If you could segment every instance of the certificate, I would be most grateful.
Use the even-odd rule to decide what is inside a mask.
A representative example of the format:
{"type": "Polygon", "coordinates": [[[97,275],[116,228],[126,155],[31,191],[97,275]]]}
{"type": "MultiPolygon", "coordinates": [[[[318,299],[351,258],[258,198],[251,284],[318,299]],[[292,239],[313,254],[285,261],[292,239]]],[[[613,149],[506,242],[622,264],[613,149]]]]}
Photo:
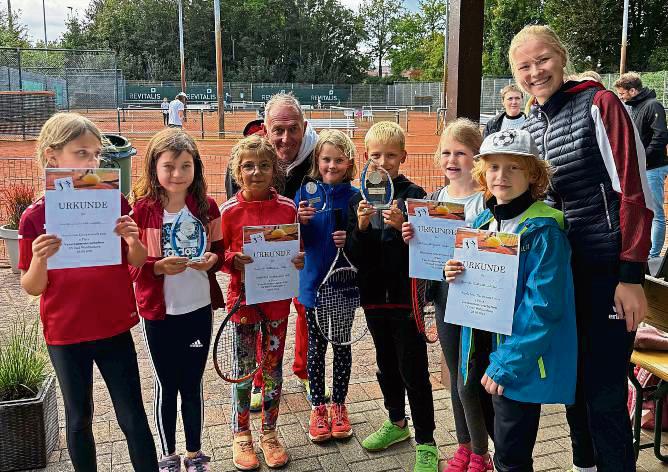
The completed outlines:
{"type": "Polygon", "coordinates": [[[121,214],[120,169],[71,169],[56,168],[45,170],[45,197],[46,233],[56,235],[63,240],[60,249],[47,260],[47,269],[78,268],[121,264],[121,241],[114,229],[121,214]]]}
{"type": "Polygon", "coordinates": [[[253,259],[252,263],[245,265],[245,282],[246,304],[250,305],[259,303],[289,299],[298,295],[299,277],[292,260],[298,253],[300,248],[299,233],[299,224],[290,224],[258,226],[248,226],[243,228],[243,253],[253,259]]]}
{"type": "Polygon", "coordinates": [[[409,277],[438,281],[443,280],[443,269],[446,261],[453,257],[456,229],[467,225],[464,221],[465,217],[463,204],[441,202],[428,200],[407,199],[408,221],[413,226],[414,236],[409,242],[409,277]]]}
{"type": "Polygon", "coordinates": [[[519,235],[466,228],[461,228],[457,230],[453,259],[463,262],[465,269],[449,287],[445,316],[445,322],[505,335],[511,335],[514,310],[519,260],[519,235]]]}

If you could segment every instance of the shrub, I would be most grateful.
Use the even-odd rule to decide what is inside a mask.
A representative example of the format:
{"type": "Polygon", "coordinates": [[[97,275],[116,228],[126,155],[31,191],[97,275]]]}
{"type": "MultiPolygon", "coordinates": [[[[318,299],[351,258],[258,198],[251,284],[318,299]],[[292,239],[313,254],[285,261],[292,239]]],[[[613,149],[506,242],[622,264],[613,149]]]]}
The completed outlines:
{"type": "Polygon", "coordinates": [[[33,187],[26,184],[14,184],[8,186],[0,191],[0,207],[5,217],[5,223],[8,229],[18,230],[20,220],[22,213],[33,203],[35,196],[35,191],[33,187]]]}
{"type": "Polygon", "coordinates": [[[34,397],[43,383],[47,375],[49,361],[39,327],[38,320],[28,324],[22,317],[13,322],[7,335],[0,339],[0,401],[15,400],[34,397]]]}

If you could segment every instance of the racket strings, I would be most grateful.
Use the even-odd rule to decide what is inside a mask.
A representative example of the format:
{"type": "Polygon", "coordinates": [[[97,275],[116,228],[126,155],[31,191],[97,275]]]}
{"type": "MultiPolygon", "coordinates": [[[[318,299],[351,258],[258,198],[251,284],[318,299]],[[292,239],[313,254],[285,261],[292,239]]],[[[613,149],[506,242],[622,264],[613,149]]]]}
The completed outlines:
{"type": "Polygon", "coordinates": [[[363,310],[360,306],[359,290],[357,286],[357,279],[356,270],[351,268],[341,268],[333,271],[323,282],[318,291],[316,303],[316,320],[322,334],[326,339],[334,344],[345,345],[354,343],[366,333],[366,325],[363,310]]]}
{"type": "Polygon", "coordinates": [[[263,330],[260,323],[244,324],[228,320],[222,328],[216,347],[216,355],[217,365],[221,375],[227,381],[240,382],[250,378],[258,369],[263,361],[264,345],[267,341],[263,335],[263,330]],[[263,343],[259,345],[262,349],[258,349],[258,344],[263,343]]]}
{"type": "Polygon", "coordinates": [[[428,342],[435,342],[438,338],[436,323],[436,308],[428,293],[429,281],[418,279],[413,281],[412,285],[413,293],[413,308],[415,320],[419,331],[423,334],[428,342]]]}

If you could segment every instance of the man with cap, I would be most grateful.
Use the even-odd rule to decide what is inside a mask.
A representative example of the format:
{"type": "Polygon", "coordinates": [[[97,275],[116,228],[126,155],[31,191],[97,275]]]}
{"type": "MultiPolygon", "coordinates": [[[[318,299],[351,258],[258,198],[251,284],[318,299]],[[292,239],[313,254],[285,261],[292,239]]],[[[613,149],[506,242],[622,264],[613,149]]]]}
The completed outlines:
{"type": "Polygon", "coordinates": [[[185,115],[185,104],[187,98],[185,92],[180,92],[176,95],[175,99],[170,102],[169,107],[169,111],[168,126],[173,127],[182,128],[184,120],[186,122],[185,115]]]}
{"type": "MultiPolygon", "coordinates": [[[[276,151],[284,185],[277,189],[281,195],[293,199],[303,180],[310,170],[313,158],[313,153],[318,137],[317,133],[306,121],[298,99],[291,93],[280,93],[273,96],[266,104],[264,120],[253,120],[246,125],[243,135],[260,134],[269,140],[276,151]]],[[[310,402],[310,392],[306,368],[308,343],[305,308],[294,299],[295,307],[297,311],[293,372],[304,384],[310,402]]],[[[259,371],[253,382],[253,394],[251,400],[251,412],[261,408],[261,374],[259,371]]],[[[236,194],[240,187],[234,181],[228,164],[225,185],[228,198],[236,194]]],[[[326,387],[326,397],[330,396],[326,387]]]]}

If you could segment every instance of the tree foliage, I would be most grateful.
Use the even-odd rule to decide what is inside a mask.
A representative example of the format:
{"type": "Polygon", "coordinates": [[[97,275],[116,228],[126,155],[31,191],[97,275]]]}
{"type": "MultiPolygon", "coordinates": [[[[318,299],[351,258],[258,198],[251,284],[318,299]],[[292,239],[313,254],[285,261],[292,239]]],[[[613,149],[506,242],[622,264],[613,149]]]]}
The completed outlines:
{"type": "Polygon", "coordinates": [[[367,43],[371,51],[371,56],[376,59],[378,66],[378,76],[382,75],[382,66],[383,60],[390,52],[393,45],[393,37],[402,13],[403,9],[401,0],[363,0],[360,6],[360,14],[364,21],[367,43]]]}

